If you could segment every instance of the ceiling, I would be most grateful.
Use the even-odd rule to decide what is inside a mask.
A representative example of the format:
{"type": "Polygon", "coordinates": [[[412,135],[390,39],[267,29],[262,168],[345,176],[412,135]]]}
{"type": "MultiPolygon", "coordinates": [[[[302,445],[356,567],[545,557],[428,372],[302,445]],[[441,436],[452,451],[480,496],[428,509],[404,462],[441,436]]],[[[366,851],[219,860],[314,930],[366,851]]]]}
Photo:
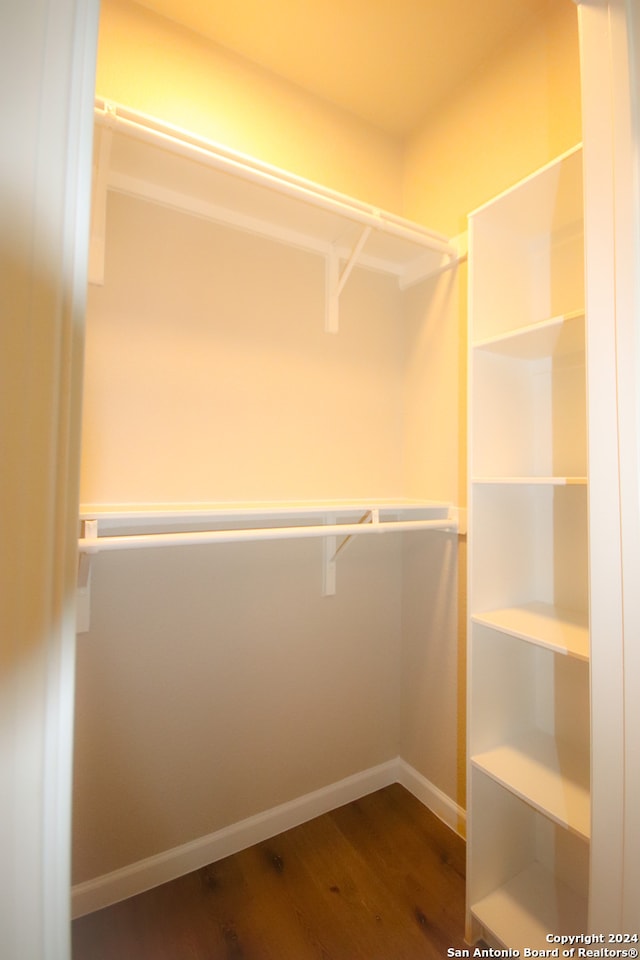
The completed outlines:
{"type": "Polygon", "coordinates": [[[200,34],[323,99],[327,100],[395,137],[405,137],[415,130],[453,89],[465,80],[518,32],[532,27],[536,21],[548,18],[552,6],[569,0],[137,0],[141,5],[200,34]]]}

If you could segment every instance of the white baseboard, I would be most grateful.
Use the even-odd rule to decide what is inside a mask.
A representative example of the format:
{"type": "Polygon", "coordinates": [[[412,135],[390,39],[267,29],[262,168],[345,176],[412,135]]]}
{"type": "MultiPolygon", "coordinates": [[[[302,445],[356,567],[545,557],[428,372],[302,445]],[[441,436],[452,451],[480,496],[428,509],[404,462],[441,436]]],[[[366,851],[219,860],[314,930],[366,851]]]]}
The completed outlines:
{"type": "Polygon", "coordinates": [[[396,782],[398,760],[394,759],[243,820],[203,837],[96,878],[76,885],[72,889],[72,916],[76,918],[147,890],[242,850],[329,811],[396,782]]]}
{"type": "Polygon", "coordinates": [[[399,757],[387,762],[354,775],[193,841],[96,878],[76,885],[72,889],[72,916],[76,918],[140,893],[247,848],[320,815],[398,781],[441,819],[459,833],[464,821],[464,811],[447,796],[399,757]]]}
{"type": "Polygon", "coordinates": [[[397,781],[403,786],[454,831],[464,838],[466,833],[466,814],[465,810],[404,760],[397,757],[397,781]]]}

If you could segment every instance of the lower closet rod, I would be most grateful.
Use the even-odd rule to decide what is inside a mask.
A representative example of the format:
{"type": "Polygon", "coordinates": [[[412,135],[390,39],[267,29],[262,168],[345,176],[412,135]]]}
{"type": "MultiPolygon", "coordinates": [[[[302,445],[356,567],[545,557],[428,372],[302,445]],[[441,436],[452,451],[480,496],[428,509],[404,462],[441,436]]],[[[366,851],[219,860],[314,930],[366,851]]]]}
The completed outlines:
{"type": "Polygon", "coordinates": [[[263,528],[163,533],[153,533],[79,538],[78,545],[81,554],[96,553],[107,550],[139,549],[204,544],[284,539],[293,539],[332,536],[346,536],[390,532],[401,532],[428,529],[451,531],[457,530],[457,522],[453,519],[444,519],[394,521],[365,523],[333,524],[263,528]]]}

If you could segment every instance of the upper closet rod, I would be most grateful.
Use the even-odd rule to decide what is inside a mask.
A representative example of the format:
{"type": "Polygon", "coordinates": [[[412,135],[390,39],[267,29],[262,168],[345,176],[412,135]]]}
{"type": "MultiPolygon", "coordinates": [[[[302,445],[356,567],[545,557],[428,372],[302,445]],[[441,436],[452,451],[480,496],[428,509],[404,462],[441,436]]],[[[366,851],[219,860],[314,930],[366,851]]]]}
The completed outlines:
{"type": "Polygon", "coordinates": [[[172,125],[163,124],[145,115],[136,113],[116,104],[98,101],[95,112],[98,119],[109,127],[131,132],[135,137],[155,145],[165,145],[173,152],[228,172],[262,186],[274,189],[281,193],[362,224],[383,230],[389,234],[418,243],[434,251],[456,258],[458,253],[446,236],[414,224],[392,214],[351,198],[239,153],[233,152],[219,144],[196,137],[172,125]]]}
{"type": "Polygon", "coordinates": [[[421,519],[383,522],[373,517],[371,523],[335,523],[319,525],[240,529],[102,536],[85,536],[78,540],[79,553],[90,554],[106,551],[205,544],[336,536],[345,536],[389,532],[399,532],[429,529],[452,531],[457,530],[457,521],[452,517],[428,520],[421,519]]]}

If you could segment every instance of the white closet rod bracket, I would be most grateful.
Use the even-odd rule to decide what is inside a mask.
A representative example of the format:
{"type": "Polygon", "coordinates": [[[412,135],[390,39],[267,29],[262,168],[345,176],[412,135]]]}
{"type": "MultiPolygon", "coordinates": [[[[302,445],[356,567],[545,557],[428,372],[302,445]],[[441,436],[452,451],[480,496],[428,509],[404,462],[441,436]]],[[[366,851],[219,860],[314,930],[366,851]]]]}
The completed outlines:
{"type": "Polygon", "coordinates": [[[336,248],[332,245],[327,252],[325,274],[326,281],[325,300],[325,332],[334,334],[338,332],[339,328],[339,299],[336,291],[339,284],[339,257],[336,248]]]}
{"type": "Polygon", "coordinates": [[[456,531],[459,536],[466,536],[468,523],[467,520],[468,512],[466,507],[450,507],[449,510],[450,515],[454,521],[456,531]]]}
{"type": "MultiPolygon", "coordinates": [[[[359,525],[366,523],[371,523],[378,524],[380,521],[379,510],[374,508],[374,509],[368,511],[357,521],[359,525]]],[[[332,559],[335,560],[340,552],[344,550],[353,539],[353,534],[349,534],[344,537],[336,549],[332,559]]]]}
{"type": "MultiPolygon", "coordinates": [[[[91,590],[91,554],[80,551],[78,557],[78,571],[76,597],[76,630],[78,634],[88,632],[90,625],[91,590]]],[[[98,538],[98,520],[84,520],[81,524],[82,538],[98,538]]]]}
{"type": "Polygon", "coordinates": [[[371,234],[373,228],[370,226],[365,226],[356,244],[355,245],[340,277],[336,292],[338,297],[341,293],[348,279],[367,240],[371,234]]]}
{"type": "Polygon", "coordinates": [[[115,108],[108,106],[105,109],[105,125],[100,128],[99,145],[97,151],[97,159],[91,211],[91,228],[89,258],[89,282],[98,285],[104,285],[104,273],[106,230],[106,215],[107,199],[113,132],[116,116],[115,108]]]}
{"type": "MultiPolygon", "coordinates": [[[[335,596],[336,592],[337,568],[336,560],[337,546],[337,536],[334,533],[323,538],[322,548],[323,550],[323,571],[322,594],[323,597],[335,596]]],[[[335,515],[330,514],[325,517],[325,523],[334,527],[336,523],[336,519],[335,515]]]]}
{"type": "Polygon", "coordinates": [[[364,227],[340,275],[339,268],[339,257],[335,244],[331,245],[327,254],[326,279],[326,298],[325,333],[337,333],[339,328],[339,297],[373,229],[371,225],[364,227]]]}
{"type": "MultiPolygon", "coordinates": [[[[338,544],[336,535],[325,537],[323,541],[323,596],[331,596],[336,594],[337,566],[337,557],[346,548],[353,538],[353,534],[346,534],[338,544]]],[[[358,525],[369,523],[379,523],[379,509],[368,510],[357,522],[358,525]]],[[[335,525],[335,516],[327,516],[325,523],[335,525]]]]}

